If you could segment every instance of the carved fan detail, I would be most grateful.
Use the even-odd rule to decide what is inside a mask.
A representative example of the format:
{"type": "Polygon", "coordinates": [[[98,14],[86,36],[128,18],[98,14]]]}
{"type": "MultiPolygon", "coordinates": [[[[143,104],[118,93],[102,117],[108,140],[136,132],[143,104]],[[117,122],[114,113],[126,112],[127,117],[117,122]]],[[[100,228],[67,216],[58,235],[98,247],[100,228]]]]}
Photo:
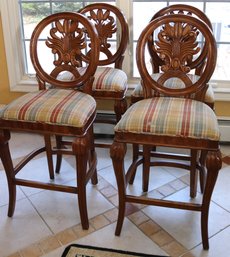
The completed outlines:
{"type": "Polygon", "coordinates": [[[167,72],[165,71],[172,70],[179,70],[187,73],[190,71],[190,67],[188,65],[192,60],[194,55],[195,55],[200,51],[200,47],[198,47],[197,37],[199,32],[193,27],[187,24],[183,24],[179,22],[175,22],[177,23],[169,24],[169,23],[162,27],[162,28],[158,35],[158,42],[157,40],[154,47],[153,45],[153,50],[159,54],[160,58],[164,61],[164,65],[162,67],[162,71],[167,72]]]}
{"type": "Polygon", "coordinates": [[[50,36],[46,41],[47,46],[52,49],[52,53],[58,55],[58,59],[53,62],[55,66],[59,66],[62,64],[71,64],[72,66],[79,67],[81,66],[81,49],[86,48],[84,28],[80,28],[78,23],[71,20],[63,20],[63,24],[59,21],[55,22],[55,26],[50,29],[50,36]]]}
{"type": "Polygon", "coordinates": [[[109,49],[111,46],[112,45],[107,42],[108,38],[112,38],[113,34],[116,33],[117,29],[115,20],[113,16],[112,17],[109,10],[106,10],[104,13],[102,9],[98,9],[97,11],[91,10],[89,15],[88,18],[94,21],[99,37],[100,41],[100,51],[104,53],[108,56],[111,56],[111,53],[109,49]]]}

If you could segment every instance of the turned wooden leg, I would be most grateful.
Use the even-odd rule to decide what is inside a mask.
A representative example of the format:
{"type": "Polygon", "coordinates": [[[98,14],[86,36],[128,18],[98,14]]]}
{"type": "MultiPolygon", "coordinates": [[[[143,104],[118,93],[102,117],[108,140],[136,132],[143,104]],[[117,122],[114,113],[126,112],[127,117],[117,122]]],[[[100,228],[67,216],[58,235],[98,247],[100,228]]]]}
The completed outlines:
{"type": "Polygon", "coordinates": [[[135,177],[138,164],[139,150],[139,145],[137,144],[133,144],[132,147],[133,156],[132,160],[132,164],[131,164],[127,173],[127,177],[129,184],[133,184],[134,182],[135,177]]]}
{"type": "Polygon", "coordinates": [[[50,179],[54,179],[54,172],[53,163],[52,152],[51,137],[50,135],[44,135],[45,146],[46,150],[46,154],[47,158],[48,166],[49,171],[50,179]]]}
{"type": "MultiPolygon", "coordinates": [[[[62,155],[61,153],[57,153],[56,158],[56,164],[55,173],[58,173],[56,174],[60,173],[60,171],[62,160],[62,155]]],[[[56,140],[56,146],[57,150],[60,149],[61,149],[62,145],[61,140],[62,142],[62,136],[55,135],[57,136],[55,136],[56,140]]]]}
{"type": "Polygon", "coordinates": [[[204,192],[202,205],[201,216],[201,223],[202,239],[203,247],[205,250],[209,249],[208,232],[208,223],[209,209],[211,198],[215,184],[217,179],[218,173],[221,168],[222,162],[221,155],[220,151],[214,152],[208,152],[207,159],[206,158],[207,174],[207,178],[204,192]]]}
{"type": "Polygon", "coordinates": [[[199,162],[200,160],[200,173],[199,171],[200,177],[200,188],[202,194],[204,191],[206,180],[206,168],[205,164],[207,153],[207,151],[202,150],[201,153],[200,158],[199,162]]]}
{"type": "Polygon", "coordinates": [[[115,173],[117,183],[119,200],[119,208],[117,226],[116,225],[115,235],[119,236],[121,232],[122,227],[125,215],[126,197],[126,187],[127,183],[125,178],[124,159],[126,151],[126,144],[124,143],[118,143],[115,140],[110,149],[110,155],[112,159],[114,171],[115,173]]]}
{"type": "Polygon", "coordinates": [[[197,167],[196,163],[197,165],[197,155],[198,151],[193,149],[191,151],[191,163],[190,168],[191,166],[190,171],[190,197],[195,198],[197,194],[197,182],[198,176],[197,167]]]}
{"type": "Polygon", "coordinates": [[[9,148],[9,144],[8,142],[10,139],[10,132],[5,130],[4,131],[0,130],[0,155],[5,171],[7,179],[9,195],[9,199],[8,216],[11,217],[13,216],[15,208],[16,198],[16,184],[14,183],[15,177],[15,173],[11,156],[9,148]]]}
{"type": "Polygon", "coordinates": [[[127,109],[127,101],[124,97],[124,99],[115,100],[114,106],[114,110],[116,117],[116,118],[117,123],[121,118],[123,114],[124,114],[127,109]]]}
{"type": "Polygon", "coordinates": [[[146,146],[145,144],[143,147],[143,173],[142,188],[143,192],[147,192],[148,190],[149,181],[150,165],[150,159],[151,147],[146,146]]]}
{"type": "Polygon", "coordinates": [[[89,227],[86,196],[86,179],[87,167],[89,152],[90,148],[89,147],[87,136],[84,137],[78,138],[77,138],[73,141],[72,148],[73,146],[73,151],[76,157],[76,167],[77,179],[78,197],[79,209],[82,227],[84,229],[88,229],[89,227]]]}
{"type": "Polygon", "coordinates": [[[92,128],[90,128],[88,133],[89,137],[89,143],[91,146],[91,151],[88,153],[90,154],[89,159],[89,167],[92,167],[93,171],[92,170],[93,174],[91,178],[91,183],[94,185],[98,184],[97,167],[97,157],[95,149],[94,138],[93,126],[90,127],[92,128]]]}

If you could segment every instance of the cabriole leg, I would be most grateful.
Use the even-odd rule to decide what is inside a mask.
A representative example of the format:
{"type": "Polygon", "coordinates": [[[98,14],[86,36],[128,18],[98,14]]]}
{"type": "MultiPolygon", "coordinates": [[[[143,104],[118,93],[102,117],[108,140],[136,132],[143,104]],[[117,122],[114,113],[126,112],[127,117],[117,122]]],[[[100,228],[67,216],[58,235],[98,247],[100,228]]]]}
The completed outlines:
{"type": "Polygon", "coordinates": [[[118,190],[119,200],[119,206],[118,219],[116,228],[115,235],[119,236],[120,235],[124,219],[125,213],[125,208],[126,192],[126,188],[127,182],[125,178],[124,159],[124,158],[126,151],[126,145],[125,143],[121,143],[114,141],[114,142],[111,147],[110,151],[110,155],[112,159],[113,165],[114,170],[116,178],[118,190]]]}
{"type": "Polygon", "coordinates": [[[221,168],[222,164],[221,154],[220,151],[214,152],[214,151],[208,153],[206,161],[207,171],[207,178],[204,192],[202,205],[201,218],[201,219],[202,241],[204,250],[208,250],[209,248],[208,235],[208,219],[210,202],[214,187],[217,179],[218,173],[221,168]]]}
{"type": "Polygon", "coordinates": [[[86,190],[86,179],[87,167],[89,152],[89,146],[87,136],[84,137],[78,138],[77,137],[74,141],[72,147],[73,147],[73,151],[76,157],[76,165],[77,181],[78,195],[79,209],[82,227],[83,229],[87,229],[89,228],[88,215],[87,209],[86,190]]]}
{"type": "Polygon", "coordinates": [[[15,173],[11,156],[9,148],[10,132],[7,130],[0,130],[0,155],[6,174],[8,185],[9,195],[9,199],[8,216],[11,217],[13,216],[15,208],[16,198],[16,184],[14,183],[15,177],[15,173]]]}

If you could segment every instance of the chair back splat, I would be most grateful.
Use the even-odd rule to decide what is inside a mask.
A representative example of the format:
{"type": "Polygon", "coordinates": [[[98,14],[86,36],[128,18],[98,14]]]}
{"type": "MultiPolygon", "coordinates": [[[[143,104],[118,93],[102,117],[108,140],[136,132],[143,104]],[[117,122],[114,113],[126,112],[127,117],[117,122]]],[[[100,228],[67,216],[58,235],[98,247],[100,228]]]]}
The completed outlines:
{"type": "Polygon", "coordinates": [[[87,18],[80,14],[64,12],[51,15],[40,21],[35,28],[32,34],[30,48],[31,60],[35,70],[38,81],[39,90],[28,93],[10,103],[2,108],[0,112],[0,156],[7,176],[9,191],[9,200],[8,217],[13,216],[15,207],[16,197],[16,185],[59,191],[78,194],[78,199],[81,222],[83,229],[88,229],[89,225],[88,218],[86,198],[86,185],[91,178],[93,184],[97,184],[97,178],[96,165],[97,161],[94,144],[93,133],[93,123],[96,116],[96,103],[92,95],[92,85],[94,76],[99,58],[99,40],[97,32],[94,26],[87,18]],[[9,148],[10,135],[11,131],[17,131],[27,133],[36,133],[44,136],[45,146],[35,150],[22,160],[18,165],[14,166],[12,160],[9,148]],[[76,157],[76,186],[70,186],[53,183],[50,183],[50,179],[55,180],[52,157],[54,155],[58,156],[63,154],[72,155],[76,157]],[[36,156],[46,150],[49,170],[49,176],[45,182],[38,181],[26,178],[16,177],[16,174],[20,172],[26,164],[36,156]],[[58,147],[52,149],[51,136],[70,138],[67,145],[60,141],[58,147]],[[67,72],[72,77],[72,81],[60,79],[62,74],[67,72]],[[85,55],[87,42],[90,42],[90,47],[91,55],[85,55]]]}
{"type": "Polygon", "coordinates": [[[128,44],[129,33],[128,24],[124,15],[120,9],[113,5],[102,3],[95,3],[86,6],[79,11],[80,13],[85,15],[88,19],[94,23],[98,33],[100,41],[100,52],[99,65],[95,74],[95,79],[93,85],[93,96],[103,104],[104,100],[109,101],[114,100],[114,106],[115,120],[100,114],[102,114],[100,110],[98,110],[98,114],[95,122],[103,123],[116,124],[120,119],[122,115],[127,109],[127,104],[125,96],[127,89],[127,76],[122,69],[122,66],[126,49],[128,44]]]}
{"type": "MultiPolygon", "coordinates": [[[[151,21],[159,17],[164,16],[171,14],[182,14],[187,15],[191,17],[195,17],[203,21],[212,31],[212,26],[211,22],[204,12],[195,7],[189,5],[183,4],[176,4],[174,5],[170,5],[160,10],[154,14],[150,21],[151,21]]],[[[202,54],[199,54],[197,58],[192,58],[194,59],[186,64],[190,67],[190,75],[191,79],[196,79],[201,73],[205,64],[205,58],[207,50],[207,46],[203,47],[202,45],[202,54]]],[[[153,75],[158,76],[158,73],[161,72],[161,69],[164,64],[164,60],[158,57],[158,55],[152,49],[152,43],[153,37],[150,37],[148,43],[148,50],[150,54],[150,63],[151,61],[153,75]]],[[[131,103],[134,103],[142,99],[143,99],[143,89],[140,82],[133,91],[131,95],[131,103]]],[[[205,102],[212,108],[214,108],[214,93],[211,85],[208,85],[208,89],[205,95],[205,102]]],[[[180,87],[180,84],[178,80],[178,85],[174,83],[174,86],[180,87]]],[[[201,45],[204,43],[201,38],[201,45]]]]}
{"type": "MultiPolygon", "coordinates": [[[[125,208],[127,202],[196,211],[201,212],[201,229],[203,248],[209,249],[208,234],[208,219],[210,200],[222,161],[219,146],[220,133],[216,116],[214,112],[204,101],[204,97],[207,90],[207,84],[215,69],[217,52],[215,40],[212,32],[208,26],[198,18],[179,13],[162,16],[151,21],[143,30],[138,40],[136,52],[136,59],[141,78],[145,98],[135,103],[129,108],[115,127],[115,138],[110,152],[116,177],[119,195],[119,214],[115,234],[120,235],[125,214],[125,208]],[[159,199],[151,198],[151,194],[133,195],[126,191],[128,184],[134,180],[137,165],[142,164],[143,191],[147,191],[150,172],[150,167],[163,166],[172,166],[190,170],[192,178],[191,182],[193,187],[197,177],[197,169],[201,161],[198,154],[201,150],[204,166],[203,197],[202,202],[192,204],[188,195],[188,201],[159,199]],[[189,161],[189,165],[181,165],[181,157],[174,156],[174,161],[167,165],[168,154],[163,152],[150,152],[157,147],[170,148],[187,149],[195,154],[183,159],[189,161]],[[143,156],[134,156],[131,166],[126,172],[124,162],[127,143],[134,145],[143,145],[143,156]],[[153,41],[151,48],[162,62],[161,72],[157,76],[153,76],[149,65],[148,44],[149,40],[153,41]],[[196,80],[191,79],[189,73],[191,69],[190,63],[204,53],[204,66],[200,75],[196,80]],[[184,86],[178,88],[173,85],[178,81],[184,86]]],[[[157,169],[154,174],[157,178],[157,169]]]]}

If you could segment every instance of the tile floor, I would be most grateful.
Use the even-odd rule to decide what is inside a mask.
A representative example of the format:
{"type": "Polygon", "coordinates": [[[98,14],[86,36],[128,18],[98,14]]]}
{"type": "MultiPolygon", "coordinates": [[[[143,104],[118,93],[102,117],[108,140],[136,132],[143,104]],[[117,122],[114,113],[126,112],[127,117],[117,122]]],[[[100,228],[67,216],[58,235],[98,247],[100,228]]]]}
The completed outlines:
{"type": "MultiPolygon", "coordinates": [[[[207,257],[230,256],[230,193],[229,188],[230,180],[230,146],[221,146],[224,163],[219,176],[212,199],[209,222],[210,251],[203,251],[201,242],[199,213],[164,208],[135,205],[129,205],[121,235],[117,238],[114,234],[117,216],[117,188],[111,161],[108,149],[97,148],[99,182],[97,186],[87,185],[88,209],[90,220],[90,229],[86,231],[81,230],[76,195],[22,187],[18,187],[15,213],[12,218],[7,218],[8,197],[7,183],[1,162],[0,166],[0,257],[34,257],[38,256],[49,257],[59,257],[67,244],[78,243],[162,255],[192,257],[190,256],[207,257]]],[[[152,173],[149,194],[161,198],[189,200],[188,192],[189,188],[188,183],[189,176],[187,171],[171,168],[160,167],[152,173]]],[[[28,144],[32,148],[43,144],[43,140],[40,136],[21,134],[12,134],[11,146],[13,158],[16,164],[30,149],[22,147],[28,144]]],[[[40,180],[49,180],[45,156],[41,155],[29,163],[24,169],[22,173],[29,178],[35,177],[40,180]]],[[[55,177],[59,183],[74,183],[74,161],[72,157],[67,157],[63,162],[61,173],[55,177]]],[[[139,172],[133,186],[128,187],[131,192],[141,193],[141,177],[139,172]]],[[[131,155],[128,150],[125,166],[129,166],[131,155]]],[[[198,194],[197,198],[193,201],[198,201],[202,195],[198,194]]]]}

